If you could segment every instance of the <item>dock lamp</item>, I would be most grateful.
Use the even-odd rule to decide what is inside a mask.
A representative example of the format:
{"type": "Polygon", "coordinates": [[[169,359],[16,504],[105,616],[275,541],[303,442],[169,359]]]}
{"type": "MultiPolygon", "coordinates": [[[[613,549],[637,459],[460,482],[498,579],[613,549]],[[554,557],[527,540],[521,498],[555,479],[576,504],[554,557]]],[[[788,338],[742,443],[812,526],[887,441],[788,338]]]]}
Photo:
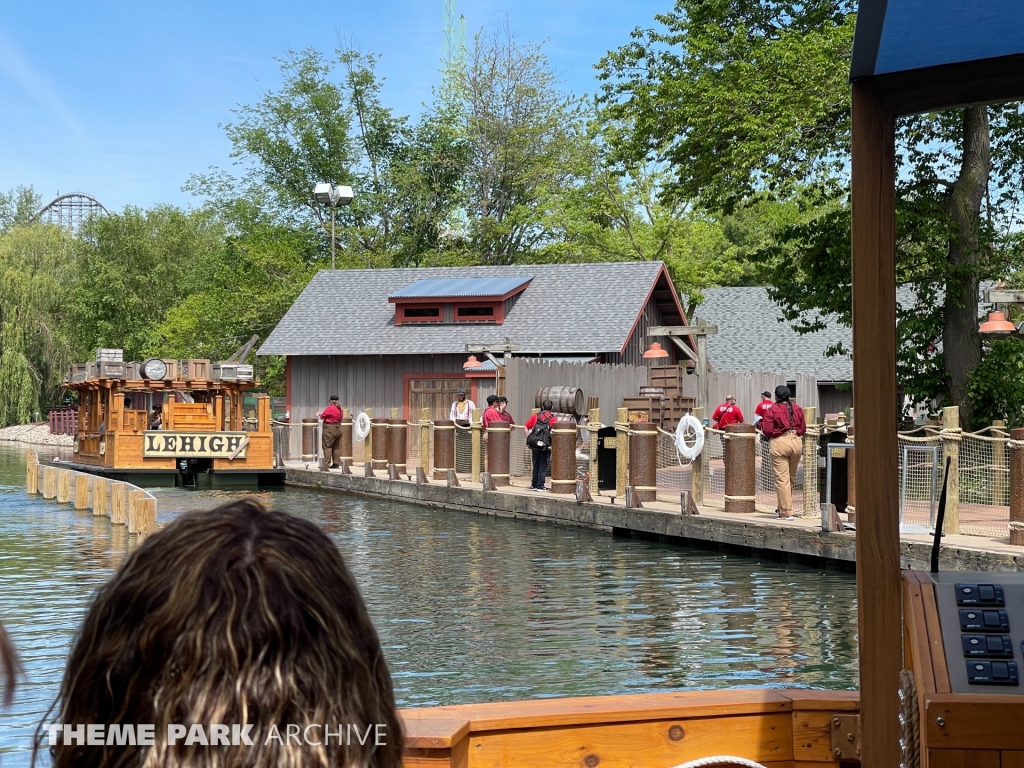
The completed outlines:
{"type": "Polygon", "coordinates": [[[335,267],[335,209],[339,206],[346,206],[350,205],[354,197],[353,189],[349,186],[338,186],[327,183],[319,183],[315,186],[314,193],[316,204],[330,206],[331,210],[331,243],[332,271],[335,267]]]}

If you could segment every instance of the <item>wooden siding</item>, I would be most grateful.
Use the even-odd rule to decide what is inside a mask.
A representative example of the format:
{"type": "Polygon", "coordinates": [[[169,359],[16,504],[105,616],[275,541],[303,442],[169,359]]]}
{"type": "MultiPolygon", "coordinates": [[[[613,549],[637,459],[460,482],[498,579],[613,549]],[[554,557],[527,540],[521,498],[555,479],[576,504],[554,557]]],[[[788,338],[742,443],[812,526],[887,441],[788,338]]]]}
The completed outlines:
{"type": "MultiPolygon", "coordinates": [[[[652,339],[648,339],[646,330],[650,327],[663,325],[662,314],[652,297],[648,301],[640,318],[627,342],[624,350],[620,353],[609,353],[604,355],[604,362],[611,364],[646,365],[643,355],[647,350],[652,339]]],[[[669,353],[669,357],[660,359],[657,364],[664,365],[674,364],[677,360],[675,343],[668,339],[658,340],[669,353]]]]}

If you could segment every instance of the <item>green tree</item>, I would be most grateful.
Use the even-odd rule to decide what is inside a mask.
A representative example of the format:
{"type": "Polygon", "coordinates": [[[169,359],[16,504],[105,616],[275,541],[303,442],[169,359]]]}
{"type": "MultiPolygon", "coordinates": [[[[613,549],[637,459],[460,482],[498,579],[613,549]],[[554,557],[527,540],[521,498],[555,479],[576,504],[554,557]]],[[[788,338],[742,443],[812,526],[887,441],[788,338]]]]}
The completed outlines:
{"type": "Polygon", "coordinates": [[[27,187],[20,185],[6,193],[0,193],[0,232],[7,232],[14,226],[30,223],[43,205],[42,198],[31,186],[27,187]]]}
{"type": "MultiPolygon", "coordinates": [[[[655,156],[669,162],[674,176],[666,186],[670,195],[699,202],[709,210],[730,212],[758,199],[797,203],[810,213],[762,253],[775,296],[800,328],[814,327],[798,320],[806,310],[823,310],[826,320],[850,321],[848,204],[850,127],[847,76],[854,26],[853,3],[846,0],[702,0],[677,0],[674,11],[658,16],[659,30],[635,30],[631,43],[609,54],[600,63],[604,99],[612,114],[632,121],[636,129],[615,148],[624,157],[635,159],[655,156]]],[[[921,401],[944,396],[962,407],[967,423],[971,417],[970,375],[982,358],[977,328],[979,280],[1005,269],[1009,255],[1000,243],[1017,226],[1016,208],[1022,184],[1021,115],[1017,107],[974,108],[908,118],[899,122],[898,254],[901,280],[911,291],[902,309],[900,374],[905,390],[921,401]]]]}
{"type": "Polygon", "coordinates": [[[158,206],[148,211],[129,207],[122,212],[94,218],[85,223],[75,244],[74,275],[67,306],[68,332],[74,353],[81,359],[92,359],[98,347],[123,347],[126,359],[139,360],[157,348],[156,330],[176,304],[204,287],[205,264],[220,248],[224,233],[223,224],[207,210],[184,211],[171,206],[158,206]]]}
{"type": "Polygon", "coordinates": [[[59,402],[61,392],[60,383],[67,370],[69,358],[67,342],[63,330],[71,260],[70,234],[59,228],[41,224],[15,225],[0,235],[0,426],[30,421],[39,408],[59,402]]]}

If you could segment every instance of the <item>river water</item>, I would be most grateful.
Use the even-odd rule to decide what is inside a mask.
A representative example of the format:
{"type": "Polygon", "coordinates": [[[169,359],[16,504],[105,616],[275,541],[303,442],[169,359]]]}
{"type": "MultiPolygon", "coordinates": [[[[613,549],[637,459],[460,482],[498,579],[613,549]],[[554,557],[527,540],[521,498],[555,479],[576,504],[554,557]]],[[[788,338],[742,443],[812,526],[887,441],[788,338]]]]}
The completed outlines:
{"type": "MultiPolygon", "coordinates": [[[[401,706],[412,707],[536,698],[744,686],[790,686],[845,689],[857,687],[855,579],[853,575],[612,537],[603,533],[380,501],[342,494],[290,488],[257,494],[273,506],[316,521],[336,541],[360,585],[383,642],[401,706]]],[[[55,696],[71,641],[92,593],[126,557],[128,538],[123,526],[24,493],[24,448],[0,442],[0,615],[19,651],[26,671],[10,709],[0,711],[0,767],[27,765],[32,733],[55,696]]],[[[238,492],[157,489],[160,523],[191,509],[206,509],[239,496],[238,492]]]]}

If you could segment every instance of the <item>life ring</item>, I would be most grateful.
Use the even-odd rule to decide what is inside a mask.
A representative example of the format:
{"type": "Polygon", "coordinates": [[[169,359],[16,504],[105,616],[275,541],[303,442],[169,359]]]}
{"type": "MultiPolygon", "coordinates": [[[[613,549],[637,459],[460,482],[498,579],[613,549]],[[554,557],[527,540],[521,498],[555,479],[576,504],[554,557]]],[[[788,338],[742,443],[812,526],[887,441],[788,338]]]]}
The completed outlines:
{"type": "Polygon", "coordinates": [[[355,437],[359,440],[364,440],[369,435],[371,427],[371,421],[369,416],[365,412],[361,412],[355,417],[353,427],[355,437]]]}
{"type": "Polygon", "coordinates": [[[717,768],[765,768],[762,764],[743,758],[727,756],[714,756],[706,758],[695,760],[676,766],[675,768],[702,768],[714,766],[717,768]]]}
{"type": "Polygon", "coordinates": [[[692,462],[702,451],[705,439],[703,424],[691,413],[687,413],[680,421],[675,431],[674,443],[680,458],[692,462]],[[693,433],[693,444],[687,443],[687,430],[693,433]]]}

